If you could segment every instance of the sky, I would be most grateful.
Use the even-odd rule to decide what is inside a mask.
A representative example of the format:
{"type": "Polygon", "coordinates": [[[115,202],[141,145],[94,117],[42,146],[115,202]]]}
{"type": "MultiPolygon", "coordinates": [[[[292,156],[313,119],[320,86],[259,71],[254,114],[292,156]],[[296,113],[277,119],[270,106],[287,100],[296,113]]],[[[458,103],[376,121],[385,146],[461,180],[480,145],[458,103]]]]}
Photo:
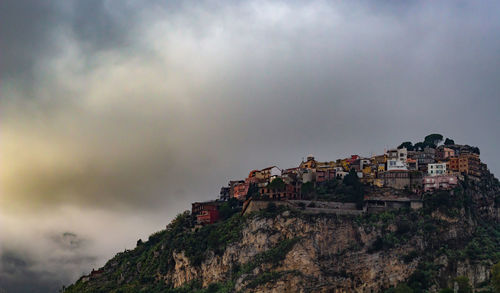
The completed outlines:
{"type": "Polygon", "coordinates": [[[136,1],[73,1],[3,0],[0,7],[0,292],[54,292],[101,265],[116,253],[135,246],[136,241],[164,228],[175,215],[189,208],[191,202],[217,198],[221,185],[247,176],[250,170],[275,165],[283,168],[294,167],[310,153],[320,160],[333,160],[356,154],[371,156],[406,141],[419,142],[429,133],[440,133],[461,143],[480,147],[482,160],[497,175],[500,171],[499,141],[500,114],[500,3],[496,1],[136,1]]]}

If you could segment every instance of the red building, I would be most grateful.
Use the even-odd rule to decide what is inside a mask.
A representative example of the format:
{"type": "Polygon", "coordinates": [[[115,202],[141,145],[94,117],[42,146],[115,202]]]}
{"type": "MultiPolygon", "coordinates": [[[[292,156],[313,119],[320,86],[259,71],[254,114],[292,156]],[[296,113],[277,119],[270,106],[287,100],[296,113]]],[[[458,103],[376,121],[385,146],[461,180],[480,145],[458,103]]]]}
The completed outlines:
{"type": "Polygon", "coordinates": [[[357,155],[351,155],[351,157],[346,159],[346,161],[350,163],[351,164],[353,164],[355,161],[360,159],[361,158],[357,155]]]}
{"type": "Polygon", "coordinates": [[[211,201],[213,202],[198,202],[192,203],[192,215],[196,216],[197,222],[199,224],[211,224],[217,222],[220,218],[219,211],[218,209],[221,202],[211,201]]]}

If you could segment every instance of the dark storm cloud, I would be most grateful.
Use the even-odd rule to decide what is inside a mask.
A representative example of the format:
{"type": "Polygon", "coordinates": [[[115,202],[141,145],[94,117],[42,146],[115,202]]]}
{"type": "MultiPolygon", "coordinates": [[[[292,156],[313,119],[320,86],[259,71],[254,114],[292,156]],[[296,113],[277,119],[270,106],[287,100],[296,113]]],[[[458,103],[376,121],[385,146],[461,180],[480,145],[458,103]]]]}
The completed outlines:
{"type": "Polygon", "coordinates": [[[32,78],[34,67],[39,60],[59,54],[63,44],[58,44],[54,35],[59,33],[63,30],[69,30],[86,50],[93,54],[97,51],[120,47],[125,47],[134,45],[128,39],[131,27],[135,24],[134,18],[136,14],[137,5],[128,5],[122,1],[113,3],[109,1],[55,1],[51,0],[43,1],[24,0],[20,1],[8,0],[0,2],[0,33],[3,39],[0,44],[1,60],[1,79],[7,79],[32,78]]]}
{"type": "Polygon", "coordinates": [[[77,38],[83,42],[83,45],[89,44],[89,49],[91,52],[104,49],[127,45],[128,32],[130,31],[134,23],[133,15],[127,10],[126,3],[124,9],[119,9],[119,7],[110,7],[106,4],[110,2],[94,0],[88,1],[74,1],[72,28],[77,38]]]}
{"type": "MultiPolygon", "coordinates": [[[[0,18],[2,65],[1,69],[2,143],[2,215],[15,228],[4,229],[5,268],[18,276],[15,280],[43,275],[35,264],[80,264],[66,270],[78,275],[95,265],[90,258],[97,257],[100,264],[113,253],[165,224],[176,213],[189,207],[191,201],[215,198],[221,185],[232,179],[244,178],[249,170],[274,165],[291,167],[311,152],[320,160],[331,160],[357,153],[365,155],[377,154],[406,140],[419,141],[427,134],[437,132],[458,142],[480,146],[482,158],[494,173],[500,171],[500,162],[497,155],[500,98],[500,21],[497,16],[500,5],[496,2],[422,2],[418,1],[282,2],[257,1],[237,2],[211,1],[193,4],[188,2],[90,1],[39,2],[3,1],[0,18]],[[23,230],[27,231],[23,239],[29,239],[33,227],[26,221],[37,217],[46,220],[36,226],[46,232],[39,237],[61,254],[49,259],[43,258],[45,251],[25,247],[27,258],[13,244],[23,230]],[[59,231],[86,231],[84,238],[59,231]],[[109,230],[120,235],[108,242],[109,230]]],[[[44,279],[56,283],[71,278],[63,273],[44,279]]]]}
{"type": "Polygon", "coordinates": [[[47,37],[49,32],[61,20],[57,19],[62,16],[51,1],[35,1],[2,1],[0,4],[0,34],[2,39],[0,46],[1,59],[0,59],[2,79],[11,78],[16,78],[23,74],[29,74],[36,59],[41,54],[46,54],[49,47],[53,45],[47,37]]]}

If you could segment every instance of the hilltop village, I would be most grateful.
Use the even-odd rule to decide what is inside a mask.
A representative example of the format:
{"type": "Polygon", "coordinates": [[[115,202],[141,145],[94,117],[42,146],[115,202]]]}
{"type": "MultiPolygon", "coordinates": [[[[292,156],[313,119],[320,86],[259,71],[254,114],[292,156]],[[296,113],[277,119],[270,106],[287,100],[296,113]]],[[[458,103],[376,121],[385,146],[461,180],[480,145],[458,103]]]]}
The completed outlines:
{"type": "Polygon", "coordinates": [[[383,154],[364,157],[356,154],[346,158],[323,162],[318,161],[311,154],[296,167],[285,169],[273,166],[258,170],[252,170],[245,179],[229,181],[228,185],[221,188],[219,199],[205,202],[196,202],[192,204],[192,215],[196,217],[198,224],[211,224],[221,219],[221,206],[230,201],[233,207],[238,206],[242,209],[242,213],[262,209],[272,201],[277,205],[287,205],[300,208],[306,212],[315,213],[356,214],[405,207],[417,209],[422,208],[422,196],[426,193],[442,190],[453,190],[462,180],[480,180],[483,173],[488,172],[487,165],[481,162],[479,148],[466,145],[461,145],[448,138],[440,145],[444,137],[439,134],[432,134],[425,137],[424,141],[414,145],[410,142],[404,142],[396,148],[387,150],[383,154]]]}
{"type": "Polygon", "coordinates": [[[367,157],[355,155],[333,161],[320,161],[310,155],[293,168],[281,169],[275,166],[250,171],[244,179],[231,181],[220,189],[220,197],[211,201],[192,203],[192,210],[181,213],[163,230],[153,234],[146,241],[138,240],[136,248],[119,253],[103,267],[82,277],[65,292],[285,292],[287,288],[301,288],[297,292],[436,292],[438,288],[453,288],[457,279],[478,288],[488,286],[493,265],[500,267],[500,183],[480,160],[480,150],[476,147],[458,144],[437,134],[431,134],[419,143],[405,142],[380,154],[367,157]],[[397,287],[410,290],[391,290],[397,287]]]}

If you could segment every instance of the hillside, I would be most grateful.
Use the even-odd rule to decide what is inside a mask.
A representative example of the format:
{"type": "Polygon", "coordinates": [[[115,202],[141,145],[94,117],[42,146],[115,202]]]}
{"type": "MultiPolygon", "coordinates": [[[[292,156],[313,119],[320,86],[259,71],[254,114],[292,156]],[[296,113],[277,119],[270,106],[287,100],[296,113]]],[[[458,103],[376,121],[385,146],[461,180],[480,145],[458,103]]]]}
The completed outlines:
{"type": "Polygon", "coordinates": [[[464,179],[454,190],[441,190],[423,195],[423,208],[416,210],[405,208],[358,215],[343,215],[323,213],[311,214],[300,208],[278,205],[270,201],[264,209],[242,215],[238,211],[219,222],[201,227],[195,227],[193,218],[188,211],[178,215],[166,229],[151,235],[146,242],[139,241],[135,249],[119,253],[102,268],[80,279],[63,292],[79,292],[436,292],[445,288],[453,288],[455,279],[461,287],[468,282],[472,287],[488,290],[492,265],[500,261],[500,234],[499,215],[500,183],[489,173],[479,181],[464,179]]]}

